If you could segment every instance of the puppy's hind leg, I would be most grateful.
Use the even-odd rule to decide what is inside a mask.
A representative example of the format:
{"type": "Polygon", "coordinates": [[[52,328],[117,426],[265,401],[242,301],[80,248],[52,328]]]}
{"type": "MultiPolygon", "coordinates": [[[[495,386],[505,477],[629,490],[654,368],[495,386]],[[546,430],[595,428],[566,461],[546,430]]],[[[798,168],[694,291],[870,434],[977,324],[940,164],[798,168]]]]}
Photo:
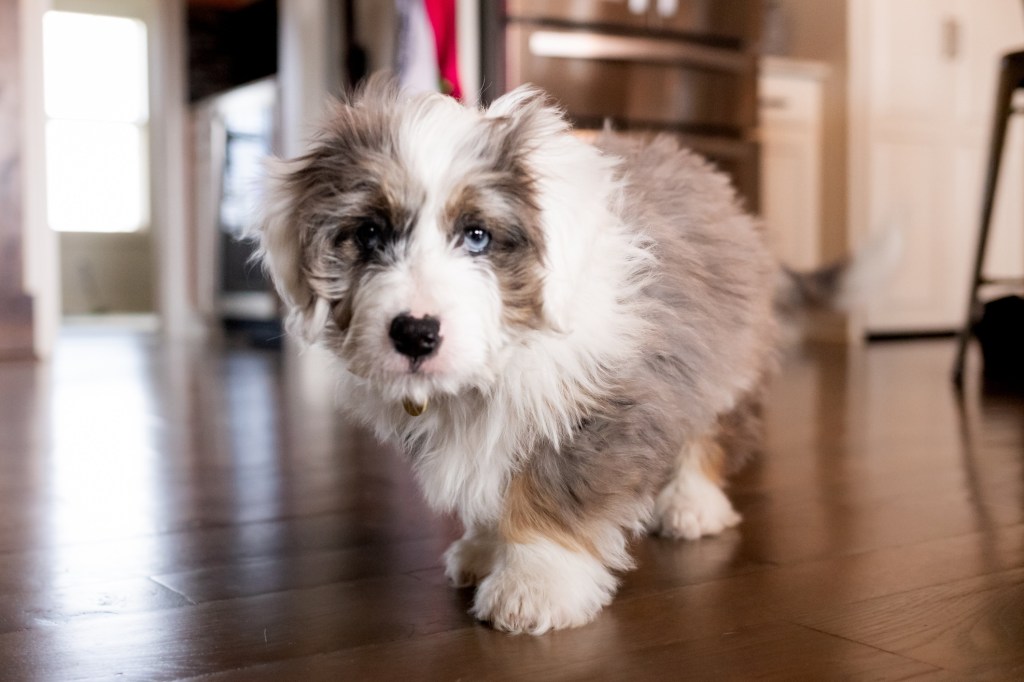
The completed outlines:
{"type": "Polygon", "coordinates": [[[656,498],[653,530],[666,537],[694,540],[704,536],[716,535],[740,522],[741,517],[735,510],[722,489],[724,482],[725,454],[713,437],[707,436],[685,447],[679,458],[674,475],[656,498]]]}

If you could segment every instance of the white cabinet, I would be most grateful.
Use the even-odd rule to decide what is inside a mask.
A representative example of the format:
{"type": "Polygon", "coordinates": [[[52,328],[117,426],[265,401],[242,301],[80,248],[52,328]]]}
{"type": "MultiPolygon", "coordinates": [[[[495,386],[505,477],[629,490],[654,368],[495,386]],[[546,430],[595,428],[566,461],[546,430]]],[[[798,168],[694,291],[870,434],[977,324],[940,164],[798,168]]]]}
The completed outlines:
{"type": "Polygon", "coordinates": [[[822,84],[829,71],[819,63],[767,57],[762,61],[759,82],[759,101],[761,160],[761,211],[775,252],[786,265],[800,269],[812,269],[821,263],[822,176],[822,84]]]}
{"type": "MultiPolygon", "coordinates": [[[[855,0],[849,3],[850,211],[851,232],[855,242],[863,244],[869,234],[891,228],[902,231],[906,246],[901,264],[888,285],[871,302],[866,315],[867,332],[892,333],[952,330],[962,323],[979,214],[982,183],[999,59],[1003,53],[1024,48],[1024,9],[1019,0],[855,0]]],[[[995,275],[1019,275],[1024,268],[1024,165],[1024,139],[1019,121],[1010,131],[986,272],[995,275]]]]}

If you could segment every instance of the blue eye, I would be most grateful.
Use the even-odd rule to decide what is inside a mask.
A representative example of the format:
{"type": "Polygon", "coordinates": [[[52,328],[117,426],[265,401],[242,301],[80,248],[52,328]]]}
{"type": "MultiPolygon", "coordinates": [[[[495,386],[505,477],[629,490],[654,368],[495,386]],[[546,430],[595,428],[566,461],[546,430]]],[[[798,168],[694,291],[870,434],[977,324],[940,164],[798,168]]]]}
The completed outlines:
{"type": "Polygon", "coordinates": [[[471,225],[464,228],[463,233],[463,243],[466,249],[470,254],[477,255],[485,253],[489,247],[491,242],[491,234],[485,229],[478,225],[471,225]]]}

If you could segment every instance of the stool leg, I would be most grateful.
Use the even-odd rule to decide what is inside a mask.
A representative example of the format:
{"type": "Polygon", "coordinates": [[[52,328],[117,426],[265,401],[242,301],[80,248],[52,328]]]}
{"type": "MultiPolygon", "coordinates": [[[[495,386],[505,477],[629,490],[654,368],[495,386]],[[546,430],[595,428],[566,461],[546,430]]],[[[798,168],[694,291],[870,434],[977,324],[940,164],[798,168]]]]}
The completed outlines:
{"type": "Polygon", "coordinates": [[[1002,156],[1008,122],[1012,112],[1011,104],[1013,93],[1019,82],[1019,75],[1009,60],[1002,61],[997,94],[983,195],[979,234],[970,284],[965,323],[959,334],[953,374],[953,379],[957,387],[962,387],[967,346],[972,333],[972,328],[977,319],[980,306],[978,291],[982,282],[982,273],[1002,156]]]}

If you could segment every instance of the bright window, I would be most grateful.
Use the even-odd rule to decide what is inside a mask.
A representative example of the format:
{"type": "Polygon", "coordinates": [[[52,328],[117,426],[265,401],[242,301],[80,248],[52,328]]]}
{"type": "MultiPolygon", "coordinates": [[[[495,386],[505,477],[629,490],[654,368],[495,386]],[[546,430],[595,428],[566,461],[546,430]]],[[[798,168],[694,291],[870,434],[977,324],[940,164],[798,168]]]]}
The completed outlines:
{"type": "Polygon", "coordinates": [[[149,223],[148,94],[146,32],[145,23],[133,18],[55,11],[44,14],[44,90],[46,119],[48,217],[51,228],[63,231],[102,232],[129,232],[145,228],[149,223]]]}

